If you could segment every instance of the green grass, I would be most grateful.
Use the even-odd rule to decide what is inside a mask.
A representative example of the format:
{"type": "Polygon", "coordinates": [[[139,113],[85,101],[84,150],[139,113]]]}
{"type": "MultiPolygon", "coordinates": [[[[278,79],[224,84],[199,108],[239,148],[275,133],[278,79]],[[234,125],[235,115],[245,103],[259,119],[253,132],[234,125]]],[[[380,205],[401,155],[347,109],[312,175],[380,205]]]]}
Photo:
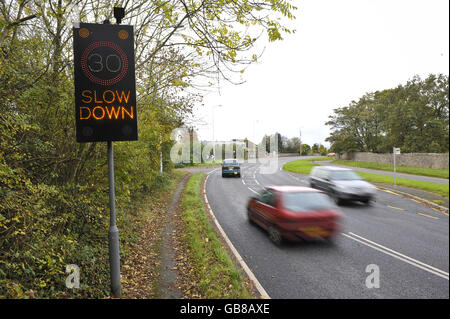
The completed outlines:
{"type": "MultiPolygon", "coordinates": [[[[430,182],[420,181],[403,178],[398,178],[397,176],[396,180],[396,184],[400,186],[404,186],[418,189],[430,192],[443,197],[449,198],[449,185],[442,184],[430,182]]],[[[358,172],[358,174],[368,181],[371,182],[392,185],[394,184],[394,177],[363,172],[358,172]]]]}
{"type": "MultiPolygon", "coordinates": [[[[414,188],[426,191],[449,199],[449,187],[448,185],[430,182],[420,181],[410,179],[402,178],[396,178],[396,184],[402,186],[414,188]]],[[[283,169],[289,171],[302,174],[309,174],[312,168],[318,165],[310,161],[320,160],[320,158],[314,158],[310,159],[298,160],[294,161],[284,164],[283,169]]],[[[368,181],[371,182],[389,185],[394,185],[394,177],[370,173],[362,172],[358,172],[358,174],[368,181]]]]}
{"type": "Polygon", "coordinates": [[[305,159],[301,160],[297,160],[289,162],[283,165],[283,169],[289,171],[297,173],[305,174],[309,174],[311,170],[314,166],[318,166],[318,164],[312,163],[312,161],[321,160],[327,159],[323,157],[319,157],[317,158],[305,159]]]}
{"type": "MultiPolygon", "coordinates": [[[[397,165],[396,171],[400,173],[404,173],[442,178],[449,178],[449,169],[440,169],[426,168],[410,166],[401,166],[397,165]]],[[[337,164],[363,168],[376,169],[388,171],[393,171],[393,165],[373,162],[356,161],[342,160],[334,160],[333,163],[337,164]]]]}
{"type": "Polygon", "coordinates": [[[210,161],[212,162],[194,163],[178,163],[174,165],[174,168],[194,167],[205,167],[209,166],[218,165],[222,164],[223,161],[210,161]]]}
{"type": "Polygon", "coordinates": [[[225,248],[222,245],[210,223],[207,212],[201,197],[202,192],[202,181],[205,173],[198,173],[191,176],[186,185],[181,201],[181,206],[183,211],[182,216],[185,226],[186,231],[183,239],[190,249],[190,257],[193,262],[195,269],[195,277],[198,279],[200,292],[204,298],[253,298],[244,285],[243,279],[239,271],[233,263],[225,248]]]}

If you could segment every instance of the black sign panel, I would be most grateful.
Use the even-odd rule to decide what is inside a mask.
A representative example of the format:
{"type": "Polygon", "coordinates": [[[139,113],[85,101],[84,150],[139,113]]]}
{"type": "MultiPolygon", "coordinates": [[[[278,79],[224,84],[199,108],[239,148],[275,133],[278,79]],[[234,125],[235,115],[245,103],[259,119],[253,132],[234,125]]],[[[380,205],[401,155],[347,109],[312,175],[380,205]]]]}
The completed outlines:
{"type": "Polygon", "coordinates": [[[95,24],[80,23],[78,27],[73,28],[74,59],[76,132],[77,142],[118,141],[137,140],[137,122],[135,76],[134,53],[134,41],[133,26],[127,25],[95,24]]]}

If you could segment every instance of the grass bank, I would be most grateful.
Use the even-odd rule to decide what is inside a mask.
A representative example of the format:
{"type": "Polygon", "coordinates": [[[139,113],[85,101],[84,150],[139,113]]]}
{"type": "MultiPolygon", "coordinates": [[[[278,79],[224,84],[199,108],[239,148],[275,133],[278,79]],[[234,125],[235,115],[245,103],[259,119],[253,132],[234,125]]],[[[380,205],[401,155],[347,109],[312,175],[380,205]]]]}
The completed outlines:
{"type": "Polygon", "coordinates": [[[297,173],[305,174],[309,174],[311,170],[314,166],[318,166],[319,164],[312,163],[312,161],[314,161],[323,160],[327,158],[321,157],[317,157],[319,158],[314,158],[298,160],[288,162],[283,165],[283,169],[289,171],[297,173]]]}
{"type": "MultiPolygon", "coordinates": [[[[397,185],[409,187],[418,189],[433,193],[440,196],[444,197],[449,198],[449,185],[442,184],[430,182],[420,181],[403,178],[398,178],[397,176],[396,181],[397,185]]],[[[363,172],[358,172],[358,174],[368,181],[378,183],[389,185],[394,185],[394,177],[382,175],[363,172]]]]}
{"type": "MultiPolygon", "coordinates": [[[[404,166],[396,165],[396,171],[400,173],[404,173],[418,175],[435,177],[442,178],[449,178],[449,169],[440,169],[426,168],[410,166],[404,166]]],[[[393,165],[373,162],[356,161],[344,160],[334,160],[333,163],[342,165],[372,169],[376,169],[393,172],[393,165]]]]}
{"type": "Polygon", "coordinates": [[[226,250],[222,245],[209,221],[207,212],[202,199],[202,183],[205,173],[198,173],[191,176],[187,184],[181,200],[182,218],[185,227],[185,233],[182,239],[189,248],[190,258],[194,266],[194,276],[198,283],[198,288],[202,296],[206,298],[253,298],[246,288],[241,274],[232,261],[226,250]]]}
{"type": "Polygon", "coordinates": [[[178,168],[193,167],[205,167],[217,165],[221,165],[223,161],[209,161],[211,162],[193,163],[178,163],[174,165],[174,168],[178,168]]]}
{"type": "MultiPolygon", "coordinates": [[[[410,179],[402,178],[396,178],[396,184],[399,185],[418,189],[433,193],[437,195],[449,198],[449,187],[448,185],[430,182],[419,181],[410,179]]],[[[321,160],[317,158],[311,159],[298,160],[294,161],[284,164],[283,169],[289,171],[302,174],[309,174],[312,168],[318,165],[310,161],[321,160]]],[[[394,177],[377,174],[361,172],[358,172],[358,174],[370,182],[378,183],[388,185],[394,185],[394,177]]]]}

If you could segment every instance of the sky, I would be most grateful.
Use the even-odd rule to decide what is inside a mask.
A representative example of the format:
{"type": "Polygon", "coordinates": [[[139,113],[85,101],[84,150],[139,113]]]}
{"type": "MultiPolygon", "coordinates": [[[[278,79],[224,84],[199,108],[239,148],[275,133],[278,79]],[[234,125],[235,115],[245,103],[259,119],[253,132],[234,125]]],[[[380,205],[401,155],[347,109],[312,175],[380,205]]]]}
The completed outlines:
{"type": "Polygon", "coordinates": [[[200,140],[216,140],[223,141],[245,137],[259,142],[265,134],[279,133],[290,138],[301,134],[302,142],[310,145],[320,143],[330,147],[326,140],[331,130],[325,123],[336,108],[346,106],[366,93],[395,87],[406,82],[417,74],[423,78],[432,73],[449,74],[449,0],[339,0],[303,0],[293,3],[299,8],[294,13],[296,20],[291,23],[296,32],[275,43],[262,42],[258,44],[266,49],[257,63],[247,68],[244,74],[245,84],[235,85],[222,83],[221,88],[207,93],[202,102],[195,110],[195,117],[205,124],[197,126],[200,140]]]}

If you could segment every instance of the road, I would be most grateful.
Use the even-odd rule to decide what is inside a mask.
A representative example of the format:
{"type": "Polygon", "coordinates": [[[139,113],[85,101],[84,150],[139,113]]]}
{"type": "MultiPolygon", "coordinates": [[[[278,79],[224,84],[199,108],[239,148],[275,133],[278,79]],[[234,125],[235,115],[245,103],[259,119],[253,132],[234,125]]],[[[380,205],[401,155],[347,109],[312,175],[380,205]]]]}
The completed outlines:
{"type": "Polygon", "coordinates": [[[426,207],[419,203],[385,191],[378,191],[376,201],[368,207],[357,203],[340,206],[343,215],[342,228],[334,243],[289,243],[279,247],[270,241],[265,231],[247,222],[246,207],[247,199],[267,185],[296,185],[307,186],[306,176],[281,170],[284,163],[296,158],[279,158],[278,167],[275,174],[261,174],[260,164],[242,164],[242,178],[221,178],[220,168],[210,170],[206,185],[206,196],[214,214],[230,240],[271,298],[449,298],[449,226],[448,215],[426,207]],[[380,288],[367,288],[366,279],[373,272],[369,265],[374,265],[379,268],[380,280],[380,288]]]}

